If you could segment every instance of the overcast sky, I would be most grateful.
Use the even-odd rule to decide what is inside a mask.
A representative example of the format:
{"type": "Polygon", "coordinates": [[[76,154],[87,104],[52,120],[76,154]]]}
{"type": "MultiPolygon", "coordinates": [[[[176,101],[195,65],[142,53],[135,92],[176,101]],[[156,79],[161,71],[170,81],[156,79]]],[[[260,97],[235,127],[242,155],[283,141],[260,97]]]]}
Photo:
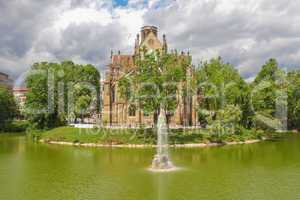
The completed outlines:
{"type": "Polygon", "coordinates": [[[133,51],[134,38],[143,25],[154,25],[159,27],[160,34],[166,33],[170,49],[190,50],[193,56],[194,63],[214,57],[219,56],[236,67],[245,79],[251,79],[259,70],[262,64],[271,57],[275,57],[283,68],[294,69],[300,66],[300,0],[294,0],[112,0],[0,0],[0,71],[7,73],[17,80],[20,75],[28,70],[32,63],[39,61],[55,61],[72,60],[79,63],[93,63],[102,73],[109,60],[110,50],[119,51],[129,54],[133,51]]]}

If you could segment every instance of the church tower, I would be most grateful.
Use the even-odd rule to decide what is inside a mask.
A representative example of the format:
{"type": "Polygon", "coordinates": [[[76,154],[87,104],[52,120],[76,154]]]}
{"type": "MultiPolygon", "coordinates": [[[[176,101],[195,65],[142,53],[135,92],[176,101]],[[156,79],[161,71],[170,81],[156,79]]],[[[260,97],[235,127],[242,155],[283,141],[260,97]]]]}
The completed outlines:
{"type": "Polygon", "coordinates": [[[144,47],[148,50],[158,50],[162,51],[163,49],[163,45],[159,39],[158,38],[158,28],[154,26],[145,26],[141,28],[141,37],[140,46],[139,44],[140,49],[143,49],[144,47]]]}
{"type": "MultiPolygon", "coordinates": [[[[153,115],[145,114],[138,103],[133,102],[129,102],[125,99],[124,99],[119,91],[119,81],[124,75],[129,77],[137,68],[137,63],[138,59],[143,59],[143,49],[145,49],[149,52],[158,51],[163,54],[168,54],[168,45],[166,35],[163,35],[162,40],[159,39],[158,27],[153,26],[144,26],[136,37],[132,54],[124,54],[119,51],[115,54],[111,51],[111,63],[109,63],[102,89],[103,101],[102,105],[103,111],[102,119],[104,124],[112,126],[116,125],[119,126],[136,127],[141,124],[153,125],[154,121],[153,115]]],[[[196,125],[197,117],[196,106],[196,98],[193,96],[183,97],[178,94],[178,106],[172,117],[170,119],[170,125],[196,125]]],[[[187,61],[187,59],[191,59],[191,55],[183,53],[179,54],[175,53],[177,62],[187,61]]],[[[192,68],[188,66],[187,76],[192,78],[193,74],[192,68]]],[[[181,88],[186,84],[180,82],[178,87],[181,88]]]]}
{"type": "Polygon", "coordinates": [[[145,40],[150,34],[151,32],[157,39],[158,28],[154,26],[145,26],[141,28],[141,38],[142,36],[141,41],[142,44],[145,40]]]}

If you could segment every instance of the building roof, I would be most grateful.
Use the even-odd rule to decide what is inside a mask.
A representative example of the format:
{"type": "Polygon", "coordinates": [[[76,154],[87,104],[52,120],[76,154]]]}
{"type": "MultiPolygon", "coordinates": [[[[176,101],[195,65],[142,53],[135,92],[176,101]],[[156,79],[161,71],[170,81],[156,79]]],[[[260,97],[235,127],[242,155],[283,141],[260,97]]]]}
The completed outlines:
{"type": "Polygon", "coordinates": [[[9,78],[9,75],[2,72],[0,72],[0,85],[7,87],[10,89],[12,89],[14,81],[9,78]]]}
{"type": "Polygon", "coordinates": [[[1,72],[0,71],[0,75],[5,76],[8,78],[10,76],[8,74],[1,72]]]}
{"type": "Polygon", "coordinates": [[[13,87],[13,92],[26,92],[29,90],[25,87],[15,87],[14,89],[13,87]]]}
{"type": "MultiPolygon", "coordinates": [[[[0,72],[0,76],[3,78],[4,76],[4,79],[10,79],[8,78],[9,76],[9,75],[2,72],[0,72]]],[[[2,80],[3,80],[3,79],[2,78],[2,80]]]]}
{"type": "Polygon", "coordinates": [[[133,55],[113,55],[112,58],[112,66],[115,67],[121,67],[125,69],[126,69],[130,68],[134,66],[134,59],[133,55]]]}
{"type": "Polygon", "coordinates": [[[144,26],[140,29],[142,30],[149,29],[157,30],[159,29],[155,26],[151,26],[147,25],[149,26],[144,26]]]}

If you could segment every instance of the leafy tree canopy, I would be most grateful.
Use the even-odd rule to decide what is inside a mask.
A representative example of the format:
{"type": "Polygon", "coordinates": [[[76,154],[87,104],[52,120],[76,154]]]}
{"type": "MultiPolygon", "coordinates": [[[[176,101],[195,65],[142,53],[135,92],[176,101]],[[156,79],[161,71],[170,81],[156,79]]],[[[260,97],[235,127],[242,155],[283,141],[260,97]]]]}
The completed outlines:
{"type": "Polygon", "coordinates": [[[236,69],[232,65],[224,63],[220,57],[211,60],[208,62],[201,63],[200,67],[197,69],[196,74],[197,86],[198,94],[201,94],[201,98],[199,102],[199,116],[200,120],[204,125],[209,123],[206,115],[203,115],[203,110],[207,110],[211,113],[216,117],[216,113],[222,110],[226,107],[231,106],[237,106],[241,110],[242,114],[241,120],[235,122],[240,122],[245,126],[250,126],[252,120],[253,114],[251,110],[249,99],[250,93],[250,88],[240,75],[236,69]]]}
{"type": "Polygon", "coordinates": [[[95,99],[96,101],[95,112],[100,112],[100,74],[94,66],[90,65],[79,65],[75,64],[71,61],[66,61],[61,63],[48,63],[46,62],[36,63],[32,66],[31,71],[26,80],[27,88],[29,89],[25,106],[27,117],[36,128],[49,128],[59,126],[65,124],[69,117],[75,115],[76,111],[86,109],[86,104],[90,102],[86,100],[90,98],[86,92],[84,94],[85,89],[79,89],[75,87],[78,85],[88,85],[90,89],[96,91],[95,99]]]}
{"type": "Polygon", "coordinates": [[[289,82],[288,91],[288,126],[290,129],[297,128],[299,129],[300,127],[300,70],[288,72],[287,78],[289,82]]]}
{"type": "Polygon", "coordinates": [[[154,118],[156,118],[161,108],[171,114],[176,108],[178,103],[176,96],[179,90],[178,83],[186,80],[187,68],[192,65],[189,56],[179,56],[175,54],[162,54],[158,52],[144,53],[142,58],[137,60],[136,63],[138,67],[133,73],[128,76],[125,76],[119,80],[119,91],[121,92],[121,96],[127,100],[138,102],[145,113],[154,113],[154,118]]]}
{"type": "Polygon", "coordinates": [[[213,59],[208,62],[202,63],[196,73],[198,89],[203,96],[204,100],[201,106],[209,110],[217,110],[222,108],[228,104],[232,104],[234,105],[241,104],[244,93],[248,91],[248,87],[246,83],[236,70],[232,65],[223,63],[220,57],[216,59],[213,59]]]}
{"type": "Polygon", "coordinates": [[[12,93],[7,87],[3,86],[0,85],[0,131],[3,131],[7,125],[11,122],[16,115],[17,111],[16,102],[15,104],[14,98],[12,93]]]}

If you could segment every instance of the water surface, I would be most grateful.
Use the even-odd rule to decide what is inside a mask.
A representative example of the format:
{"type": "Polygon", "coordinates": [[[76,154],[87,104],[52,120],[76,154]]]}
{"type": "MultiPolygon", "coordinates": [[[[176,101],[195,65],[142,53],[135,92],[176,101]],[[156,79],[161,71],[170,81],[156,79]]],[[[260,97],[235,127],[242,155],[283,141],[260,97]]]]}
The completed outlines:
{"type": "Polygon", "coordinates": [[[92,200],[185,200],[195,199],[214,200],[245,200],[249,199],[276,200],[289,200],[300,199],[300,137],[294,136],[286,140],[274,142],[265,142],[257,144],[229,146],[200,149],[172,149],[170,152],[173,162],[183,170],[163,174],[150,172],[146,169],[151,165],[152,158],[155,153],[155,149],[100,149],[71,147],[32,143],[23,136],[15,136],[0,135],[0,199],[9,200],[54,200],[58,199],[69,200],[73,199],[92,200]]]}

